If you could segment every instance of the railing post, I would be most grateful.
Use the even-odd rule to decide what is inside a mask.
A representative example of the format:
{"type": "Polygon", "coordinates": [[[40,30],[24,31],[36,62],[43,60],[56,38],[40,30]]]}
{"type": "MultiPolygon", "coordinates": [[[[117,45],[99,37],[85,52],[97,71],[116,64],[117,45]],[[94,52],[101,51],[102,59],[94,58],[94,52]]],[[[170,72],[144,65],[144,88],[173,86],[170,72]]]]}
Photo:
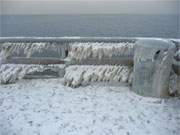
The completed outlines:
{"type": "Polygon", "coordinates": [[[172,42],[168,40],[146,39],[142,39],[137,41],[135,47],[134,64],[134,68],[133,89],[135,92],[141,95],[149,97],[164,97],[168,96],[169,81],[171,68],[172,68],[173,55],[175,50],[175,46],[172,42]]]}

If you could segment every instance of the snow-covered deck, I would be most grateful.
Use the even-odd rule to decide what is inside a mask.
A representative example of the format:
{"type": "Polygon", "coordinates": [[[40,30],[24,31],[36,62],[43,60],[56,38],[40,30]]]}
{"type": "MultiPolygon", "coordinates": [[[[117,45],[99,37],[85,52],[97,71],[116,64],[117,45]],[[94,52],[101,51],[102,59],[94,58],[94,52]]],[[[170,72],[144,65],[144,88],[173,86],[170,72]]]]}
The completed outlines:
{"type": "Polygon", "coordinates": [[[92,84],[86,87],[81,87],[74,89],[61,85],[61,79],[48,79],[42,80],[38,80],[23,80],[19,81],[15,84],[4,85],[0,85],[0,135],[67,135],[86,135],[90,134],[95,135],[144,135],[148,134],[153,135],[179,135],[180,127],[180,99],[176,98],[165,99],[147,98],[141,97],[130,91],[128,87],[124,86],[116,86],[104,84],[92,84]]]}

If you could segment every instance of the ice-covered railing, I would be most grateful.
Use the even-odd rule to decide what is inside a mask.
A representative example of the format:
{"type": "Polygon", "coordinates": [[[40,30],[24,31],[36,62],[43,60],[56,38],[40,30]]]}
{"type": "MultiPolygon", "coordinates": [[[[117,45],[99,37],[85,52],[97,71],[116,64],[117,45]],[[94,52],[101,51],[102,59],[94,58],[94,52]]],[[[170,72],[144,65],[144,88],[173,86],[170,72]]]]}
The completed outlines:
{"type": "Polygon", "coordinates": [[[41,76],[42,78],[42,76],[46,78],[51,77],[63,77],[62,75],[64,71],[65,65],[57,65],[59,64],[53,65],[37,65],[31,64],[27,65],[21,64],[2,64],[4,65],[0,65],[0,83],[4,84],[13,83],[17,81],[18,80],[25,78],[31,78],[41,76]],[[35,76],[34,75],[35,73],[35,76]]]}
{"type": "Polygon", "coordinates": [[[0,42],[68,42],[66,43],[71,42],[134,42],[139,38],[131,38],[127,37],[129,38],[123,37],[0,37],[0,42]]]}
{"type": "MultiPolygon", "coordinates": [[[[80,61],[85,60],[89,58],[89,64],[93,64],[98,62],[93,62],[93,60],[97,58],[99,59],[103,57],[102,62],[99,62],[99,64],[109,64],[110,60],[106,58],[111,58],[112,65],[113,64],[118,63],[117,57],[118,58],[123,56],[130,57],[131,57],[132,60],[133,51],[133,47],[135,40],[136,39],[120,38],[102,38],[94,37],[90,38],[84,37],[80,38],[76,37],[69,38],[65,37],[53,38],[48,37],[46,38],[36,38],[30,37],[28,38],[0,38],[0,49],[1,63],[14,63],[18,64],[19,63],[26,64],[33,63],[35,64],[39,62],[41,64],[46,64],[48,60],[48,62],[50,62],[54,61],[54,63],[64,63],[59,59],[63,59],[68,56],[71,60],[75,60],[80,61]],[[92,53],[95,52],[96,50],[96,53],[92,53]],[[89,49],[92,48],[92,50],[89,49]]],[[[119,64],[124,60],[124,57],[123,60],[121,60],[119,64]]],[[[87,61],[84,63],[87,64],[87,61]]],[[[73,63],[72,61],[71,64],[73,63]]]]}
{"type": "Polygon", "coordinates": [[[73,59],[77,61],[80,61],[88,59],[97,59],[102,60],[103,58],[112,59],[116,57],[133,57],[134,53],[134,43],[124,42],[115,43],[109,42],[111,43],[99,42],[92,42],[94,43],[88,42],[83,43],[81,42],[77,42],[70,44],[70,47],[69,56],[73,59]]]}
{"type": "MultiPolygon", "coordinates": [[[[62,59],[66,58],[68,55],[71,60],[75,60],[74,64],[75,63],[80,62],[77,64],[109,64],[113,65],[118,64],[124,64],[128,65],[133,63],[133,59],[134,45],[135,41],[146,38],[135,38],[137,37],[132,38],[112,37],[0,37],[0,63],[6,63],[27,64],[31,64],[29,63],[36,64],[59,64],[64,63],[62,59]]],[[[176,51],[174,57],[174,69],[178,70],[177,69],[177,65],[179,68],[180,54],[180,40],[176,39],[171,39],[176,45],[176,51]]],[[[156,39],[155,37],[151,39],[156,39]]],[[[70,63],[73,64],[73,62],[70,63]]]]}
{"type": "MultiPolygon", "coordinates": [[[[29,75],[30,71],[32,75],[34,72],[42,75],[43,74],[54,73],[54,66],[47,66],[50,64],[64,64],[65,59],[69,56],[70,61],[73,59],[79,59],[79,61],[81,56],[85,61],[85,58],[93,58],[96,60],[97,57],[102,60],[104,58],[108,58],[107,64],[108,63],[112,62],[112,56],[120,57],[124,55],[129,56],[133,54],[133,46],[136,39],[118,38],[80,38],[76,37],[68,38],[67,37],[61,38],[62,37],[56,38],[49,38],[51,37],[43,38],[35,38],[31,37],[27,38],[17,38],[0,38],[0,63],[4,65],[1,66],[1,74],[0,72],[1,79],[0,83],[10,83],[29,75]],[[86,48],[92,48],[89,53],[93,53],[93,57],[87,54],[86,48]],[[83,50],[79,50],[80,52],[75,51],[76,46],[78,50],[80,48],[84,48],[83,50]],[[96,53],[94,53],[97,47],[96,53]],[[47,70],[51,70],[48,73],[47,70]],[[79,58],[77,53],[79,53],[79,58]],[[33,70],[28,70],[31,69],[33,70]]],[[[105,65],[104,72],[110,70],[108,73],[113,69],[110,68],[117,69],[114,67],[108,68],[105,65]]],[[[114,64],[118,63],[116,58],[114,64]]],[[[91,64],[95,64],[98,62],[96,61],[91,64]]],[[[57,75],[59,73],[56,71],[57,75]]],[[[73,64],[72,62],[69,63],[73,64]]],[[[78,75],[81,76],[83,75],[78,75]]]]}
{"type": "Polygon", "coordinates": [[[74,65],[66,68],[66,73],[64,77],[64,84],[68,86],[75,87],[82,85],[86,85],[92,82],[106,82],[127,83],[131,84],[132,82],[133,72],[133,68],[131,67],[120,65],[116,66],[108,65],[99,66],[91,65],[74,65]]]}
{"type": "Polygon", "coordinates": [[[1,51],[1,55],[3,52],[6,57],[7,57],[11,55],[13,56],[14,55],[27,57],[29,57],[27,58],[32,57],[33,54],[37,52],[38,53],[40,53],[47,50],[50,52],[52,51],[53,52],[57,51],[61,53],[61,48],[60,48],[55,44],[50,43],[46,42],[41,42],[27,43],[19,42],[15,43],[9,42],[4,42],[6,43],[1,43],[0,49],[1,51]]]}
{"type": "Polygon", "coordinates": [[[8,60],[15,57],[34,58],[38,57],[39,58],[43,57],[44,58],[65,58],[66,56],[65,52],[68,50],[67,45],[65,44],[56,43],[44,42],[1,42],[0,45],[0,53],[1,59],[8,60]]]}
{"type": "MultiPolygon", "coordinates": [[[[36,64],[58,64],[63,63],[63,59],[69,56],[71,60],[73,59],[80,64],[113,64],[111,65],[118,64],[132,64],[133,58],[134,42],[140,39],[146,39],[144,38],[135,38],[137,37],[132,38],[112,37],[0,37],[0,63],[8,63],[27,64],[31,64],[29,63],[36,64]],[[99,62],[98,59],[102,59],[99,62]]],[[[180,57],[180,40],[176,39],[170,39],[175,43],[177,48],[174,57],[175,58],[174,63],[174,67],[176,70],[179,65],[180,57]]],[[[156,39],[155,37],[151,39],[156,39]]]]}
{"type": "MultiPolygon", "coordinates": [[[[7,83],[14,82],[19,79],[24,78],[30,77],[35,74],[38,75],[48,75],[52,76],[57,75],[60,68],[53,68],[60,64],[65,64],[63,69],[62,69],[64,77],[64,84],[72,87],[76,87],[80,85],[85,85],[91,82],[101,81],[108,82],[114,81],[117,82],[124,82],[130,84],[132,83],[133,73],[133,60],[136,41],[144,38],[132,38],[110,37],[27,37],[17,37],[11,38],[5,37],[0,39],[0,62],[1,66],[0,81],[2,83],[7,83]],[[54,66],[49,66],[51,64],[54,66]]],[[[170,90],[174,92],[180,87],[175,87],[179,79],[180,69],[180,40],[174,39],[169,39],[175,44],[176,48],[174,55],[173,64],[173,68],[170,79],[170,90]]],[[[160,40],[168,40],[166,39],[157,39],[160,40]]],[[[158,38],[152,38],[153,40],[158,38]]]]}

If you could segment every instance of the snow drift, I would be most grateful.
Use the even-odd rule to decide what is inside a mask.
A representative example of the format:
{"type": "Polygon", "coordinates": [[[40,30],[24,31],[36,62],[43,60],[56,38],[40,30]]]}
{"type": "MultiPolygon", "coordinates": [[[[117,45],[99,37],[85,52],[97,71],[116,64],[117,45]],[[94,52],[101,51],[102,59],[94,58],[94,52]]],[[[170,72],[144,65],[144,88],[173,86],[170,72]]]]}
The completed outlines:
{"type": "Polygon", "coordinates": [[[132,71],[133,71],[132,67],[124,66],[108,66],[110,65],[97,66],[87,65],[81,66],[73,65],[75,66],[70,66],[66,68],[64,79],[64,84],[71,87],[76,87],[82,85],[86,85],[92,82],[119,82],[128,83],[132,83],[132,78],[133,76],[132,71]]]}

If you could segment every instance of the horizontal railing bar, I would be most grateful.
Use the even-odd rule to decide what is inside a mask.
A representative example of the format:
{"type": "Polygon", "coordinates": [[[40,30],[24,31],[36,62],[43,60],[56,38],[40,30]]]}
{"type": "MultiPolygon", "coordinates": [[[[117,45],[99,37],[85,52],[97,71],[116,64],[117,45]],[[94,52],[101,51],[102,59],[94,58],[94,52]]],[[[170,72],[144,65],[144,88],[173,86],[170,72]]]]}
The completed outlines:
{"type": "Polygon", "coordinates": [[[53,64],[63,64],[65,63],[64,60],[56,58],[51,58],[33,57],[29,58],[21,57],[13,57],[9,59],[7,59],[2,63],[5,64],[40,64],[44,65],[53,64]]]}

